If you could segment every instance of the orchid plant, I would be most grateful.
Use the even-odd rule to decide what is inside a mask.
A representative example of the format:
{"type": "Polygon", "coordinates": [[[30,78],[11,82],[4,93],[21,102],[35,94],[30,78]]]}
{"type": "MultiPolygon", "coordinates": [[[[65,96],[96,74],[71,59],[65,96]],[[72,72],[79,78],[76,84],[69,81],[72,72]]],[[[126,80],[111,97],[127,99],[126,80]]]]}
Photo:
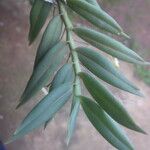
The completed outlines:
{"type": "Polygon", "coordinates": [[[111,35],[127,38],[130,38],[123,30],[119,24],[108,14],[102,9],[96,0],[31,0],[30,24],[29,39],[30,46],[33,43],[41,31],[42,28],[45,29],[38,47],[34,64],[32,74],[22,95],[17,109],[26,103],[41,90],[44,90],[46,94],[42,100],[37,104],[25,118],[16,130],[11,138],[8,142],[11,142],[25,135],[33,130],[42,126],[46,127],[58,111],[64,106],[66,102],[70,100],[72,104],[71,109],[67,132],[67,143],[68,145],[74,132],[76,121],[80,105],[89,120],[98,132],[110,143],[119,150],[133,150],[134,147],[120,126],[121,125],[132,130],[145,134],[145,131],[138,126],[134,121],[118,98],[101,82],[101,80],[117,88],[138,96],[142,96],[140,90],[121,73],[117,67],[104,55],[100,51],[104,52],[113,57],[129,63],[141,65],[148,65],[149,63],[144,61],[140,56],[120,42],[114,39],[111,35]],[[69,15],[73,13],[91,24],[96,28],[92,29],[82,24],[78,25],[69,15]],[[81,40],[92,46],[79,46],[75,39],[77,35],[81,40]],[[82,81],[85,87],[91,96],[90,98],[82,94],[81,86],[82,81]],[[53,12],[53,18],[49,17],[49,12],[53,12]],[[46,23],[47,28],[43,28],[46,23]],[[46,21],[50,22],[47,25],[46,21]]]}

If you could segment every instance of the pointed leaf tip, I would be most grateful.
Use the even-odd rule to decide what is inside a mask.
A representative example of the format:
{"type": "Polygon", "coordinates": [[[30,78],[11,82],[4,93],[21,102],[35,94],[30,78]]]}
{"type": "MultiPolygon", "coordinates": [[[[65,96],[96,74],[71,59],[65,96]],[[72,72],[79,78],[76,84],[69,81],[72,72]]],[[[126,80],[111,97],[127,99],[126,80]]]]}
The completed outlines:
{"type": "Polygon", "coordinates": [[[109,115],[116,121],[122,125],[132,130],[139,132],[144,133],[143,129],[142,129],[137,125],[136,124],[132,118],[128,113],[126,110],[116,97],[100,82],[95,79],[86,73],[80,73],[80,75],[82,79],[85,86],[91,95],[94,99],[109,115]]]}
{"type": "Polygon", "coordinates": [[[55,89],[41,100],[31,111],[25,118],[22,122],[19,128],[17,128],[15,132],[11,138],[8,142],[9,143],[19,138],[20,138],[33,130],[40,127],[41,125],[45,124],[45,123],[48,119],[52,117],[58,112],[60,108],[62,108],[69,99],[72,93],[72,84],[68,83],[67,83],[65,84],[64,84],[55,89]]]}
{"type": "Polygon", "coordinates": [[[48,3],[43,0],[35,0],[33,4],[32,8],[30,12],[30,29],[28,38],[29,40],[29,45],[31,45],[34,41],[41,30],[43,26],[44,25],[47,18],[51,9],[51,7],[52,5],[48,3]]]}
{"type": "Polygon", "coordinates": [[[105,112],[103,109],[90,99],[82,96],[80,96],[81,102],[82,107],[85,113],[89,120],[93,125],[98,132],[111,144],[115,147],[120,150],[133,150],[134,148],[132,144],[128,138],[126,134],[114,120],[106,113],[105,112]]]}

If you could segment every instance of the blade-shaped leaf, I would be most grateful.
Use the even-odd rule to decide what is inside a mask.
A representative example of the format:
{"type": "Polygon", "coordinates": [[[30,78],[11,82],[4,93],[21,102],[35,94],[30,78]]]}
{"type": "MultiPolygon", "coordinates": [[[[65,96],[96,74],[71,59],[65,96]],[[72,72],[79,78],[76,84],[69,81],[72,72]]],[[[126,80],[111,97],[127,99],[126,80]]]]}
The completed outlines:
{"type": "Polygon", "coordinates": [[[140,92],[138,92],[139,90],[130,82],[125,78],[123,74],[118,71],[117,68],[114,67],[111,62],[98,53],[91,50],[92,49],[80,47],[76,49],[79,55],[78,55],[80,60],[82,64],[94,74],[101,79],[112,85],[121,89],[127,91],[131,93],[140,95],[141,96],[140,92]]]}
{"type": "Polygon", "coordinates": [[[48,119],[52,117],[58,112],[60,108],[62,108],[64,104],[68,101],[70,96],[71,96],[72,92],[72,85],[68,83],[66,84],[64,84],[59,87],[55,89],[41,100],[32,110],[25,118],[18,129],[15,132],[13,136],[10,140],[9,142],[11,142],[25,135],[35,129],[38,128],[44,124],[48,119]]]}
{"type": "MultiPolygon", "coordinates": [[[[97,43],[103,44],[103,45],[113,49],[120,52],[133,58],[139,61],[143,61],[143,59],[132,50],[127,47],[121,43],[108,36],[104,34],[91,29],[89,29],[85,27],[78,27],[73,29],[76,34],[84,40],[92,44],[92,40],[93,41],[97,43]]],[[[103,50],[102,48],[101,50],[103,50]]]]}
{"type": "Polygon", "coordinates": [[[78,9],[79,12],[80,10],[80,15],[94,25],[102,30],[107,31],[105,32],[109,32],[113,34],[119,35],[122,33],[120,32],[116,29],[103,21],[98,19],[93,15],[89,13],[84,11],[85,10],[78,9]]]}
{"type": "MultiPolygon", "coordinates": [[[[87,12],[82,9],[78,9],[80,8],[77,9],[80,15],[94,25],[99,28],[107,32],[109,32],[113,34],[120,35],[126,38],[131,38],[122,31],[119,31],[115,28],[109,24],[102,20],[98,18],[92,13],[87,12]]],[[[86,0],[87,2],[95,6],[99,9],[101,9],[101,8],[98,3],[97,0],[86,0]]]]}
{"type": "Polygon", "coordinates": [[[29,38],[30,44],[33,42],[39,33],[45,22],[52,6],[52,4],[48,2],[46,2],[43,0],[34,0],[34,1],[30,14],[30,25],[29,38]]]}
{"type": "Polygon", "coordinates": [[[125,54],[121,52],[115,50],[109,47],[99,43],[90,39],[86,38],[84,40],[88,42],[92,45],[101,50],[112,56],[124,61],[126,61],[126,62],[140,65],[144,65],[148,63],[146,62],[137,60],[131,56],[125,54]]]}
{"type": "MultiPolygon", "coordinates": [[[[66,64],[64,65],[59,69],[52,82],[50,88],[49,92],[51,92],[51,91],[65,83],[72,83],[73,85],[74,77],[74,72],[71,64],[66,64]]],[[[45,124],[45,129],[46,127],[51,120],[53,118],[50,118],[45,124]]]]}
{"type": "Polygon", "coordinates": [[[63,24],[61,19],[60,16],[55,16],[49,23],[43,35],[42,39],[38,48],[36,57],[35,62],[35,66],[39,63],[44,56],[50,48],[51,48],[59,41],[62,30],[62,26],[63,24]]]}
{"type": "MultiPolygon", "coordinates": [[[[78,12],[79,11],[81,16],[90,22],[97,27],[107,32],[109,32],[113,34],[120,35],[126,38],[131,38],[122,31],[119,31],[115,28],[109,24],[104,21],[103,21],[100,19],[99,19],[92,14],[85,11],[81,9],[79,10],[78,8],[78,12]]],[[[87,2],[93,5],[94,5],[99,9],[101,9],[100,5],[98,4],[97,0],[86,0],[87,2]]]]}
{"type": "Polygon", "coordinates": [[[54,78],[52,82],[50,87],[50,91],[55,88],[61,85],[61,84],[68,83],[73,83],[74,79],[74,73],[72,64],[66,64],[62,66],[57,73],[54,78]]]}
{"type": "Polygon", "coordinates": [[[83,47],[79,47],[77,48],[76,49],[76,50],[79,54],[79,59],[81,54],[82,55],[93,61],[104,68],[104,69],[108,71],[120,79],[136,89],[139,89],[136,87],[129,81],[128,80],[111,62],[112,61],[110,61],[99,53],[95,51],[91,50],[93,49],[83,47]]]}
{"type": "Polygon", "coordinates": [[[133,120],[123,106],[115,96],[105,87],[99,82],[97,81],[89,75],[85,73],[80,73],[80,77],[81,77],[85,85],[89,92],[99,105],[115,120],[119,123],[130,129],[143,133],[145,133],[141,128],[137,126],[133,120]]]}
{"type": "Polygon", "coordinates": [[[79,8],[80,9],[81,9],[85,11],[86,12],[93,14],[93,16],[94,16],[104,21],[115,28],[119,31],[122,32],[122,28],[120,26],[114,19],[101,9],[98,8],[98,7],[87,2],[82,0],[68,0],[67,2],[68,6],[72,8],[73,10],[79,14],[80,14],[79,8]]]}
{"type": "Polygon", "coordinates": [[[73,135],[75,129],[77,117],[79,111],[80,105],[80,101],[78,97],[74,96],[73,101],[74,104],[72,105],[71,112],[68,124],[67,135],[67,144],[68,146],[73,135]]]}
{"type": "Polygon", "coordinates": [[[98,8],[100,8],[100,6],[97,1],[98,0],[85,0],[89,3],[92,4],[98,8]]]}
{"type": "Polygon", "coordinates": [[[83,97],[80,97],[81,100],[81,104],[84,111],[90,121],[100,134],[110,143],[115,147],[120,150],[132,150],[134,149],[131,143],[125,133],[116,122],[103,111],[103,109],[94,102],[87,98],[82,96],[83,97]]]}
{"type": "Polygon", "coordinates": [[[37,66],[34,70],[26,87],[24,92],[21,97],[20,101],[20,105],[19,103],[18,107],[26,102],[40,90],[47,83],[50,78],[50,77],[56,70],[63,60],[67,52],[68,48],[66,44],[62,42],[60,42],[51,49],[50,49],[42,60],[37,66]]]}

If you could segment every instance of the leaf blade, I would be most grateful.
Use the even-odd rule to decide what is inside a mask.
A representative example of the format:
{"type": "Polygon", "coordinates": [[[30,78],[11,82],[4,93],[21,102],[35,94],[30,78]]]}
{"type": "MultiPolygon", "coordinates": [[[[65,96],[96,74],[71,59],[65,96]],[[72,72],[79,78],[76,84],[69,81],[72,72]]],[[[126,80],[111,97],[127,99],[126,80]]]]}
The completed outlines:
{"type": "Polygon", "coordinates": [[[85,50],[78,48],[77,50],[79,58],[79,59],[84,66],[95,75],[99,78],[108,83],[120,89],[136,95],[141,96],[142,96],[138,88],[137,88],[130,82],[124,77],[122,75],[110,62],[98,53],[95,52],[87,48],[85,50]]]}
{"type": "Polygon", "coordinates": [[[100,82],[97,81],[89,75],[85,73],[80,73],[80,77],[81,77],[84,83],[84,84],[89,92],[95,100],[110,116],[116,121],[126,127],[130,129],[138,132],[145,133],[141,128],[137,125],[136,124],[128,113],[123,106],[119,101],[111,92],[107,90],[107,88],[103,86],[100,82]]]}
{"type": "MultiPolygon", "coordinates": [[[[91,29],[89,29],[85,27],[77,27],[72,30],[79,36],[79,37],[93,45],[93,46],[97,46],[96,44],[99,43],[103,45],[108,47],[109,48],[113,49],[126,55],[132,57],[132,58],[143,62],[144,60],[137,54],[132,50],[127,47],[121,43],[117,41],[106,35],[91,29]],[[92,43],[92,41],[96,42],[97,43],[95,44],[92,43]]],[[[110,51],[104,51],[107,52],[109,54],[108,52],[110,51]]]]}
{"type": "Polygon", "coordinates": [[[30,24],[29,39],[30,45],[33,42],[39,33],[45,22],[47,18],[50,11],[52,5],[49,3],[42,0],[35,0],[32,7],[30,14],[30,24]]]}
{"type": "Polygon", "coordinates": [[[88,2],[80,0],[68,0],[67,2],[68,6],[72,8],[72,9],[78,13],[81,13],[77,10],[79,9],[83,9],[83,10],[92,14],[102,20],[109,24],[115,28],[120,31],[122,31],[122,28],[120,26],[114,19],[101,9],[97,8],[97,6],[90,4],[88,2]]]}
{"type": "MultiPolygon", "coordinates": [[[[76,48],[77,53],[78,51],[79,58],[80,60],[80,56],[84,56],[89,59],[93,61],[102,67],[110,73],[112,74],[121,80],[125,82],[129,85],[138,90],[138,88],[133,85],[127,78],[126,80],[126,77],[120,72],[119,71],[110,61],[99,53],[95,51],[91,50],[93,49],[83,47],[80,47],[76,48]]],[[[81,60],[81,62],[84,64],[85,68],[87,63],[84,63],[84,60],[81,60]]],[[[90,71],[92,69],[91,67],[90,71]]],[[[93,68],[94,70],[96,69],[94,68],[93,68]]]]}
{"type": "Polygon", "coordinates": [[[75,77],[73,69],[72,64],[66,64],[64,65],[59,69],[52,82],[50,87],[50,91],[55,88],[61,85],[61,84],[68,83],[73,83],[75,77]]]}
{"type": "Polygon", "coordinates": [[[32,97],[47,83],[50,78],[50,77],[55,70],[56,72],[56,70],[64,58],[66,53],[67,53],[68,49],[68,48],[64,42],[60,42],[51,49],[40,63],[33,71],[33,72],[23,93],[21,97],[20,102],[17,108],[21,106],[23,104],[27,102],[32,97]],[[61,52],[60,50],[61,48],[61,52]]]}
{"type": "MultiPolygon", "coordinates": [[[[49,93],[52,91],[56,88],[62,85],[63,84],[68,83],[73,84],[74,78],[74,74],[73,70],[72,65],[67,63],[67,64],[64,65],[59,69],[54,78],[49,89],[49,93]]],[[[48,121],[46,121],[44,128],[46,128],[48,124],[51,120],[53,118],[49,118],[48,121]]]]}
{"type": "Polygon", "coordinates": [[[74,105],[73,103],[72,108],[70,116],[68,123],[67,134],[67,144],[68,146],[70,142],[74,132],[76,125],[77,116],[79,112],[80,106],[80,101],[78,97],[76,96],[75,95],[73,101],[74,105]]]}
{"type": "Polygon", "coordinates": [[[43,34],[43,36],[38,48],[35,61],[34,65],[34,69],[36,65],[41,61],[44,56],[48,51],[50,49],[56,44],[58,43],[61,35],[63,23],[60,17],[61,16],[56,16],[51,20],[50,21],[46,29],[43,34]]]}
{"type": "Polygon", "coordinates": [[[86,115],[90,121],[100,134],[111,144],[115,147],[120,150],[132,150],[134,149],[133,146],[125,134],[126,133],[122,130],[121,129],[118,124],[105,113],[101,107],[97,105],[97,104],[93,102],[89,99],[85,97],[81,96],[83,97],[80,97],[81,101],[81,104],[84,111],[86,115]]]}
{"type": "Polygon", "coordinates": [[[98,7],[96,8],[100,8],[100,6],[97,1],[98,0],[86,0],[87,2],[96,6],[98,7]]]}
{"type": "Polygon", "coordinates": [[[47,118],[53,117],[56,113],[68,100],[72,93],[72,85],[70,84],[64,84],[54,90],[42,99],[32,110],[25,118],[22,122],[19,128],[15,131],[14,135],[10,141],[11,142],[25,135],[35,129],[39,127],[49,119],[47,118]]]}

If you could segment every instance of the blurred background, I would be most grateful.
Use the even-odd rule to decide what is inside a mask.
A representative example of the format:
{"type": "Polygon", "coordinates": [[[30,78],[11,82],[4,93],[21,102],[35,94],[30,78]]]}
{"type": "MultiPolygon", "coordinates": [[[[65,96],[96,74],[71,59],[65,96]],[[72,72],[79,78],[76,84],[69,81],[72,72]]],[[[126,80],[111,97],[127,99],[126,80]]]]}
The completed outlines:
{"type": "MultiPolygon", "coordinates": [[[[8,139],[24,117],[39,100],[43,96],[42,92],[26,105],[18,110],[14,110],[31,73],[35,56],[37,44],[36,43],[31,47],[28,46],[29,15],[30,7],[27,0],[0,0],[0,140],[5,141],[8,139]]],[[[127,33],[131,36],[131,40],[128,41],[120,40],[124,43],[136,51],[148,61],[150,61],[150,0],[109,0],[102,0],[104,1],[99,1],[104,10],[113,16],[117,20],[127,33]]],[[[116,94],[123,102],[127,109],[141,127],[149,134],[150,134],[150,68],[146,67],[136,66],[130,64],[124,63],[120,61],[120,70],[134,83],[139,87],[145,96],[144,98],[140,98],[114,88],[110,87],[114,94],[116,94]]],[[[7,150],[66,150],[67,149],[65,141],[66,133],[66,128],[69,114],[70,104],[69,102],[64,108],[60,110],[53,121],[49,125],[46,130],[40,129],[33,132],[23,138],[8,145],[7,146],[7,150]]],[[[97,133],[81,110],[78,117],[76,131],[69,147],[70,150],[80,150],[84,149],[89,150],[114,150],[114,148],[104,140],[102,136],[97,133]]],[[[150,135],[143,135],[129,130],[125,129],[133,143],[135,144],[136,150],[150,150],[150,135]]]]}

